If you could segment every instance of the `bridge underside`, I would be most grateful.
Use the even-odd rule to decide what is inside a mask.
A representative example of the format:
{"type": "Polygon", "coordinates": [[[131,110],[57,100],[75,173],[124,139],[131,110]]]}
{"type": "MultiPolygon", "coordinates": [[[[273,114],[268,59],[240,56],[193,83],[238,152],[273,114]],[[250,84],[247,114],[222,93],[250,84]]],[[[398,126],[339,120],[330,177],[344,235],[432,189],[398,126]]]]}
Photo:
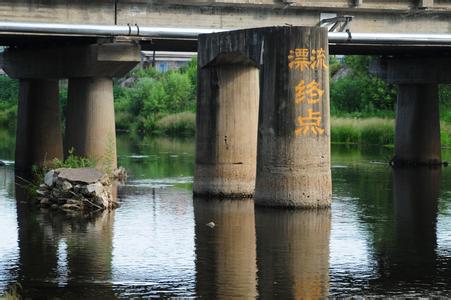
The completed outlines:
{"type": "Polygon", "coordinates": [[[355,17],[348,27],[355,32],[385,32],[446,33],[450,31],[449,17],[451,13],[451,3],[447,0],[319,0],[315,1],[299,0],[148,0],[99,0],[95,1],[85,0],[74,1],[68,0],[8,0],[0,2],[0,17],[1,21],[59,23],[102,24],[137,24],[141,26],[204,28],[220,28],[229,29],[259,27],[280,25],[307,26],[317,26],[322,18],[337,15],[351,15],[355,17]]]}
{"type": "MultiPolygon", "coordinates": [[[[24,22],[84,24],[119,25],[135,24],[139,27],[162,27],[224,29],[240,29],[273,26],[318,26],[323,20],[339,16],[352,16],[353,20],[345,25],[353,33],[447,33],[451,32],[451,2],[447,0],[321,0],[314,1],[300,0],[136,0],[100,0],[96,1],[84,0],[75,1],[65,0],[7,0],[0,3],[0,20],[7,22],[24,22]]],[[[449,47],[438,45],[427,47],[423,45],[378,45],[330,44],[330,54],[398,54],[402,53],[429,54],[445,54],[450,52],[449,47]]],[[[15,34],[0,32],[0,46],[23,46],[39,44],[49,46],[79,43],[88,44],[96,42],[100,37],[88,36],[47,36],[23,33],[15,34]]],[[[143,38],[134,38],[139,40],[143,50],[188,51],[197,51],[197,39],[181,39],[143,38]]]]}

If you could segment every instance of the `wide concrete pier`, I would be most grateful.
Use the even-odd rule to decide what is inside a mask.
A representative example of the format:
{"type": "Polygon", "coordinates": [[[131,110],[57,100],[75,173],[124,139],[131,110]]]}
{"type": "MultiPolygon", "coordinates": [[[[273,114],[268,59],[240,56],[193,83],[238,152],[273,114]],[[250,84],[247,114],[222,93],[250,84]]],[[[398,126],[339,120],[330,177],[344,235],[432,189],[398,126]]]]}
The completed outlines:
{"type": "Polygon", "coordinates": [[[256,179],[255,194],[255,204],[269,206],[314,208],[330,206],[331,195],[329,108],[328,49],[327,30],[323,28],[307,27],[269,27],[203,35],[199,36],[199,80],[196,149],[196,165],[194,183],[194,195],[220,195],[230,197],[244,197],[254,194],[254,182],[256,179]],[[255,174],[255,156],[258,144],[257,170],[255,174]],[[258,143],[256,142],[258,123],[258,143]]]}
{"type": "Polygon", "coordinates": [[[64,149],[66,156],[71,148],[75,154],[93,159],[99,168],[106,170],[116,168],[116,144],[112,78],[125,75],[129,71],[140,61],[140,48],[138,44],[131,42],[112,43],[105,42],[101,43],[68,47],[8,48],[1,56],[2,67],[9,76],[20,79],[20,97],[18,111],[18,117],[16,153],[16,170],[26,172],[35,164],[40,165],[50,162],[55,158],[63,159],[63,147],[60,116],[58,84],[59,79],[69,79],[69,89],[64,149]]]}

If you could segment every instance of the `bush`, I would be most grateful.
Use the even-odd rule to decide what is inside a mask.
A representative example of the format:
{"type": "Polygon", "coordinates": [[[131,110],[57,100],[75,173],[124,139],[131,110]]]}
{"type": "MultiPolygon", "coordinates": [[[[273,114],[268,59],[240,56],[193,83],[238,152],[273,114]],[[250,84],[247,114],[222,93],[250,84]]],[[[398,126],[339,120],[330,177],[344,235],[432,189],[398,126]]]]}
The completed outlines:
{"type": "Polygon", "coordinates": [[[131,75],[137,78],[130,87],[126,87],[116,92],[115,109],[117,117],[117,128],[123,130],[131,130],[146,134],[157,132],[159,130],[157,123],[160,119],[169,114],[174,114],[189,111],[194,113],[196,100],[197,62],[194,60],[187,65],[178,70],[161,73],[152,68],[135,70],[131,75]]]}
{"type": "Polygon", "coordinates": [[[350,75],[331,83],[331,112],[338,115],[343,112],[348,113],[356,112],[370,114],[380,111],[393,111],[396,97],[396,87],[388,85],[380,79],[368,73],[368,57],[362,57],[348,56],[345,61],[347,65],[352,71],[350,75]]]}

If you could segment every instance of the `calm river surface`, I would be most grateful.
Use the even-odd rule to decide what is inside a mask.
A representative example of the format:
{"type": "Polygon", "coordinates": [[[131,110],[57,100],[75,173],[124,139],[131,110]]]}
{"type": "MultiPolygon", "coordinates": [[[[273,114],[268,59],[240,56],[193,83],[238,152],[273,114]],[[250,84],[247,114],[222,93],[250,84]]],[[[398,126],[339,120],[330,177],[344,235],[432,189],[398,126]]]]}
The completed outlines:
{"type": "MultiPolygon", "coordinates": [[[[391,157],[391,150],[382,148],[360,148],[336,145],[332,146],[333,205],[331,210],[311,211],[254,208],[252,200],[228,201],[193,199],[191,191],[194,162],[194,144],[193,140],[149,139],[134,141],[122,135],[118,140],[119,163],[129,170],[130,180],[117,191],[123,205],[114,212],[93,216],[86,220],[67,217],[61,214],[32,211],[24,204],[22,192],[14,187],[13,164],[0,168],[0,294],[42,299],[100,299],[166,297],[199,297],[207,299],[253,298],[302,299],[316,299],[328,296],[451,296],[451,167],[435,170],[392,170],[385,162],[391,157]],[[217,224],[213,229],[205,225],[210,222],[217,224]]],[[[0,160],[13,161],[13,147],[5,137],[0,148],[0,160]]],[[[444,150],[444,157],[450,161],[451,151],[444,150]]]]}

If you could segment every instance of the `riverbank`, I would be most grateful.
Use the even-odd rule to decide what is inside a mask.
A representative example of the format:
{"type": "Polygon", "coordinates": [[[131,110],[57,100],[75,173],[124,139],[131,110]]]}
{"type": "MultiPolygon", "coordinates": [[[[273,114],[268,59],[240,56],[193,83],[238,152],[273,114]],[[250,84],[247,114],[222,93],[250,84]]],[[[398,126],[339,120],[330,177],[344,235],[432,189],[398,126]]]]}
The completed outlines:
{"type": "MultiPolygon", "coordinates": [[[[365,118],[331,117],[331,143],[350,144],[373,145],[381,145],[390,146],[394,145],[395,119],[393,118],[371,117],[365,118]]],[[[194,136],[195,130],[195,114],[191,112],[185,112],[181,113],[168,115],[159,120],[156,124],[155,135],[184,136],[194,136]]],[[[441,125],[441,137],[442,147],[451,147],[451,124],[442,120],[441,125]]]]}

